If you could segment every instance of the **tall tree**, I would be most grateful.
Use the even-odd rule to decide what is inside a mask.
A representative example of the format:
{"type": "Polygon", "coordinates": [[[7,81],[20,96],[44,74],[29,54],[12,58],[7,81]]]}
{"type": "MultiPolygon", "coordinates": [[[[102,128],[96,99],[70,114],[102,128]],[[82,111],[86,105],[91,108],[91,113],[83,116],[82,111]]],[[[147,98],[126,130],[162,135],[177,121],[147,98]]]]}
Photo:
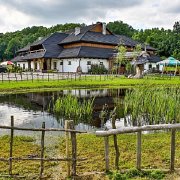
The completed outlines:
{"type": "Polygon", "coordinates": [[[126,55],[127,49],[123,46],[121,45],[117,47],[117,54],[115,60],[115,61],[117,65],[117,75],[119,71],[119,68],[121,68],[121,65],[126,63],[126,55]]]}
{"type": "Polygon", "coordinates": [[[110,22],[107,24],[107,28],[111,31],[116,34],[130,36],[128,37],[132,37],[132,36],[136,31],[133,27],[127,24],[122,21],[113,21],[115,22],[110,22]]]}

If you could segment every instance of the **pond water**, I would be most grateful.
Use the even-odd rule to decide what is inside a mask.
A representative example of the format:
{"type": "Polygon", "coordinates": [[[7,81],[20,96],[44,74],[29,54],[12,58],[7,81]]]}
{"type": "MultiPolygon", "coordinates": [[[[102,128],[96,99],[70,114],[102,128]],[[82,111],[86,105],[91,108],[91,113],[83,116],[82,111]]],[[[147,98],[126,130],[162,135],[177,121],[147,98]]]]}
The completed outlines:
{"type": "Polygon", "coordinates": [[[37,92],[18,94],[0,95],[0,125],[10,125],[10,116],[14,116],[15,122],[15,126],[22,127],[40,128],[43,122],[45,122],[47,128],[64,128],[64,119],[59,119],[53,114],[48,112],[49,104],[54,96],[55,100],[57,97],[65,95],[70,94],[79,98],[85,98],[87,99],[95,96],[94,105],[93,117],[91,121],[85,121],[87,120],[76,122],[75,128],[78,130],[84,130],[90,132],[100,129],[104,129],[106,127],[111,128],[111,124],[109,120],[105,122],[101,122],[99,115],[100,111],[101,111],[104,104],[107,104],[110,112],[116,106],[118,106],[118,117],[120,118],[117,122],[117,126],[123,126],[128,124],[124,124],[123,113],[123,101],[125,94],[126,89],[114,89],[92,90],[83,89],[81,90],[64,90],[53,92],[37,92]]]}

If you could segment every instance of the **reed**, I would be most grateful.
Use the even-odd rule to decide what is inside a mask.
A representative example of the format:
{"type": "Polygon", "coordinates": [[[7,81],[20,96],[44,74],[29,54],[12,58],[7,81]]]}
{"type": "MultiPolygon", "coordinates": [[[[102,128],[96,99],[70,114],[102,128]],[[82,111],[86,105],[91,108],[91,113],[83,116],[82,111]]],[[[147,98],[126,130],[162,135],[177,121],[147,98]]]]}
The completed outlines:
{"type": "Polygon", "coordinates": [[[86,100],[85,98],[83,99],[78,99],[77,97],[70,95],[65,95],[67,96],[59,97],[58,96],[57,100],[53,100],[55,99],[53,98],[50,110],[55,114],[58,119],[61,118],[71,119],[76,120],[74,121],[81,120],[83,123],[92,119],[93,108],[94,98],[93,98],[86,100]]]}
{"type": "Polygon", "coordinates": [[[146,86],[142,86],[134,89],[131,89],[126,92],[125,100],[124,104],[125,108],[124,112],[126,117],[129,117],[130,122],[134,125],[156,124],[163,123],[179,123],[180,121],[180,87],[176,86],[167,88],[168,87],[162,86],[158,87],[146,86]]]}

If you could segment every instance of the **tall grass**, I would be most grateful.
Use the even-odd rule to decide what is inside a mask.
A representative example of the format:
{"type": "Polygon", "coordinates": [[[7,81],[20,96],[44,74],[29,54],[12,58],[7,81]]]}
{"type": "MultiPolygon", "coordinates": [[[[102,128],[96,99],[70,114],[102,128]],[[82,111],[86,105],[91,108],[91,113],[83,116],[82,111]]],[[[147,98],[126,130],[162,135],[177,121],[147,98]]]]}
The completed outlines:
{"type": "Polygon", "coordinates": [[[146,86],[142,86],[134,89],[129,90],[126,92],[125,101],[125,116],[128,117],[130,122],[135,125],[149,124],[170,123],[179,123],[180,121],[180,87],[177,86],[168,88],[164,86],[158,87],[146,86]]]}
{"type": "Polygon", "coordinates": [[[58,118],[62,118],[71,119],[76,120],[74,121],[80,120],[85,122],[91,120],[92,118],[93,106],[94,98],[87,100],[85,98],[81,99],[81,100],[74,96],[70,95],[65,95],[67,96],[60,97],[59,96],[57,100],[53,100],[52,107],[51,109],[55,114],[58,118]]]}

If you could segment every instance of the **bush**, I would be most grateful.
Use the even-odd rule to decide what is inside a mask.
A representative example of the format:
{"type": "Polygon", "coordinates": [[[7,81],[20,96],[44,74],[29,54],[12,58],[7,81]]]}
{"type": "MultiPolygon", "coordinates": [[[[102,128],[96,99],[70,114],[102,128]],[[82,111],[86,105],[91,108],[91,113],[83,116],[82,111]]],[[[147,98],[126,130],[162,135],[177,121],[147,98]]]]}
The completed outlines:
{"type": "Polygon", "coordinates": [[[88,70],[88,73],[97,74],[103,74],[108,72],[108,70],[106,69],[104,65],[92,64],[91,67],[92,68],[88,70]]]}

